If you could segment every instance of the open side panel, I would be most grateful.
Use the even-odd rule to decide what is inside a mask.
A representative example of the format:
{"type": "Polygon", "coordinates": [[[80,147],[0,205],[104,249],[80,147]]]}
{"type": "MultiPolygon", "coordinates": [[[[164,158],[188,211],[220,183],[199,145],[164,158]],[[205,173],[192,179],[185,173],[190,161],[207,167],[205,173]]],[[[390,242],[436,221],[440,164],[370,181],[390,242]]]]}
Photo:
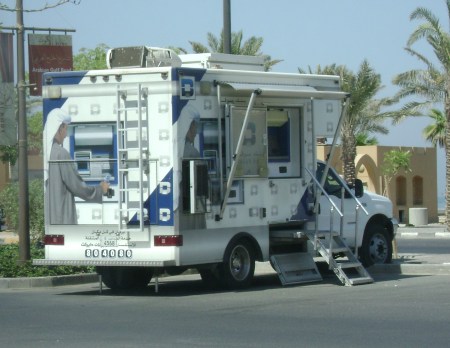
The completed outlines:
{"type": "Polygon", "coordinates": [[[206,161],[198,160],[183,160],[182,165],[182,171],[183,195],[182,193],[183,201],[183,212],[190,214],[205,214],[208,210],[209,185],[208,181],[208,166],[206,161]]]}

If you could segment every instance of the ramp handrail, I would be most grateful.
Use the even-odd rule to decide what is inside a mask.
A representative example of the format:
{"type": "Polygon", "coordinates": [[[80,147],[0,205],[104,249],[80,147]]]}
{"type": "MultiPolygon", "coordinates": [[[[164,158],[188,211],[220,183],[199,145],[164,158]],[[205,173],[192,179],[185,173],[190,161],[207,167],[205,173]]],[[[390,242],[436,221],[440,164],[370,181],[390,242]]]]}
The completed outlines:
{"type": "MultiPolygon", "coordinates": [[[[342,185],[342,189],[346,191],[351,197],[355,202],[355,238],[354,242],[355,248],[354,255],[358,258],[358,250],[357,245],[359,224],[358,223],[359,209],[361,208],[366,215],[369,215],[368,211],[365,208],[359,199],[357,198],[344,180],[340,180],[340,184],[342,185]]],[[[338,209],[336,205],[331,198],[327,193],[324,188],[308,168],[305,169],[311,177],[317,186],[325,196],[331,204],[330,225],[330,238],[332,233],[333,221],[332,223],[333,215],[333,210],[336,209],[340,216],[341,221],[340,226],[340,235],[343,235],[343,210],[344,205],[342,204],[342,210],[338,209]]],[[[317,213],[316,218],[315,235],[317,236],[318,227],[317,218],[317,213]]],[[[341,199],[341,203],[344,199],[344,192],[342,192],[341,199]]],[[[327,174],[324,170],[323,176],[325,177],[327,174]]],[[[331,242],[330,244],[330,255],[331,253],[331,242]]]]}

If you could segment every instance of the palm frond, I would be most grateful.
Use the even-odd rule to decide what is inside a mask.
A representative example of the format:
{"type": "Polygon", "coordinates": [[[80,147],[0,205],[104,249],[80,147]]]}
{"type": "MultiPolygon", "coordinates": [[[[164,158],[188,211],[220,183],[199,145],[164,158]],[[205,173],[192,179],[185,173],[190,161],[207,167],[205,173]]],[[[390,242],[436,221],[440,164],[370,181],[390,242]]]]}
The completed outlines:
{"type": "Polygon", "coordinates": [[[254,56],[261,55],[260,49],[261,49],[263,42],[263,38],[261,37],[251,37],[251,38],[244,42],[240,53],[246,55],[250,55],[254,56]]]}
{"type": "Polygon", "coordinates": [[[446,142],[446,135],[447,121],[446,117],[444,113],[437,109],[434,108],[429,111],[428,116],[432,119],[432,123],[426,126],[423,131],[423,135],[426,140],[431,142],[434,146],[438,146],[444,149],[446,142]]]}
{"type": "Polygon", "coordinates": [[[192,48],[195,53],[208,53],[209,51],[209,49],[207,47],[200,43],[199,42],[189,41],[190,44],[192,48]]]}
{"type": "Polygon", "coordinates": [[[432,65],[431,61],[429,60],[424,56],[418,52],[409,47],[406,47],[405,50],[406,51],[412,56],[413,56],[417,58],[424,63],[427,67],[431,67],[432,65]]]}
{"type": "Polygon", "coordinates": [[[220,52],[221,42],[222,44],[223,40],[220,40],[213,34],[209,32],[207,34],[207,39],[208,45],[210,48],[212,52],[220,52]]]}
{"type": "Polygon", "coordinates": [[[418,40],[430,36],[438,35],[442,30],[440,26],[439,20],[428,8],[418,7],[410,16],[410,20],[419,19],[424,19],[425,23],[419,26],[411,35],[408,41],[408,46],[410,46],[418,40]]]}
{"type": "Polygon", "coordinates": [[[411,47],[413,44],[421,39],[436,35],[436,29],[429,23],[425,23],[423,24],[418,26],[413,32],[410,36],[407,42],[407,47],[411,47]]]}
{"type": "Polygon", "coordinates": [[[241,54],[241,47],[243,38],[243,34],[242,29],[241,31],[234,33],[232,33],[231,38],[231,50],[232,54],[241,54]]]}
{"type": "Polygon", "coordinates": [[[393,111],[389,111],[390,117],[392,120],[394,125],[397,124],[403,120],[407,117],[416,116],[422,116],[424,115],[423,110],[430,106],[430,102],[428,101],[421,102],[413,101],[405,104],[398,110],[393,111]]]}

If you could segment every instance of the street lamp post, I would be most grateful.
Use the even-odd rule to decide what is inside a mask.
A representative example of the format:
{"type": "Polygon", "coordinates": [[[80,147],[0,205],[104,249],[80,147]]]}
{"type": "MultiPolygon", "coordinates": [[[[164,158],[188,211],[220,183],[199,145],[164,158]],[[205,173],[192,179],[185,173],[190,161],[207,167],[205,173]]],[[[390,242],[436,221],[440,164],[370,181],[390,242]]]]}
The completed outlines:
{"type": "Polygon", "coordinates": [[[223,0],[223,42],[223,52],[231,55],[231,3],[230,5],[231,0],[223,0]]]}
{"type": "Polygon", "coordinates": [[[29,218],[29,203],[28,180],[28,157],[27,134],[26,103],[26,98],[24,46],[23,0],[16,0],[17,28],[17,76],[18,82],[17,86],[18,98],[18,111],[17,115],[18,121],[18,157],[19,201],[19,258],[18,263],[25,263],[31,258],[30,251],[29,218]]]}

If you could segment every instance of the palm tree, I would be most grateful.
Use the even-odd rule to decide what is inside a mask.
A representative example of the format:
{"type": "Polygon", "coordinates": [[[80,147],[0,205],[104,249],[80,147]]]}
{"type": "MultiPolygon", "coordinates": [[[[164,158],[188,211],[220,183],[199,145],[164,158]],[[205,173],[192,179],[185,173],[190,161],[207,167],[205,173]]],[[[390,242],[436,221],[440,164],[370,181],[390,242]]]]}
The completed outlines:
{"type": "MultiPolygon", "coordinates": [[[[243,32],[241,31],[231,33],[231,54],[240,55],[259,56],[263,56],[265,61],[265,69],[266,71],[270,70],[272,66],[280,62],[282,60],[271,60],[271,57],[262,53],[261,49],[263,42],[263,38],[253,36],[244,42],[243,41],[243,32]]],[[[222,53],[224,52],[223,45],[223,31],[222,31],[219,39],[213,34],[209,32],[207,34],[208,47],[198,42],[193,41],[189,41],[194,52],[197,53],[206,53],[211,52],[222,53]]],[[[178,48],[182,51],[185,50],[178,48]]]]}
{"type": "MultiPolygon", "coordinates": [[[[382,108],[393,104],[394,100],[391,98],[375,99],[376,95],[382,88],[380,75],[375,72],[365,59],[361,64],[358,72],[355,74],[349,70],[344,66],[338,66],[335,64],[321,68],[319,65],[315,73],[318,74],[337,75],[341,77],[341,86],[343,90],[351,95],[345,118],[341,130],[341,157],[343,164],[344,179],[352,186],[356,177],[355,166],[357,139],[357,134],[369,134],[376,133],[387,134],[389,130],[381,124],[385,119],[391,116],[391,112],[381,112],[382,108]]],[[[300,68],[299,73],[305,73],[300,68]]],[[[310,68],[308,73],[313,73],[310,68]]]]}
{"type": "MultiPolygon", "coordinates": [[[[420,7],[413,11],[410,17],[411,20],[418,19],[425,21],[418,26],[410,36],[405,49],[410,54],[418,59],[425,64],[426,68],[422,70],[413,70],[400,74],[394,78],[393,82],[402,88],[398,95],[399,97],[420,96],[422,100],[407,103],[404,108],[409,109],[416,114],[420,114],[421,110],[437,103],[443,103],[445,115],[445,141],[446,171],[446,211],[447,229],[450,229],[450,151],[450,103],[450,35],[441,25],[438,18],[432,13],[428,9],[420,7]],[[423,55],[412,49],[411,46],[421,39],[425,39],[432,49],[439,65],[437,66],[423,55]]],[[[447,12],[450,21],[450,0],[446,0],[447,12]]]]}
{"type": "Polygon", "coordinates": [[[379,143],[376,137],[370,136],[369,133],[365,132],[363,133],[359,133],[355,135],[356,141],[356,145],[359,146],[363,146],[378,145],[379,143]]]}
{"type": "Polygon", "coordinates": [[[430,124],[424,128],[423,133],[424,137],[429,141],[435,146],[440,145],[438,146],[445,149],[446,141],[446,133],[447,121],[445,115],[440,110],[432,108],[429,113],[428,116],[433,119],[433,123],[430,124]]]}

